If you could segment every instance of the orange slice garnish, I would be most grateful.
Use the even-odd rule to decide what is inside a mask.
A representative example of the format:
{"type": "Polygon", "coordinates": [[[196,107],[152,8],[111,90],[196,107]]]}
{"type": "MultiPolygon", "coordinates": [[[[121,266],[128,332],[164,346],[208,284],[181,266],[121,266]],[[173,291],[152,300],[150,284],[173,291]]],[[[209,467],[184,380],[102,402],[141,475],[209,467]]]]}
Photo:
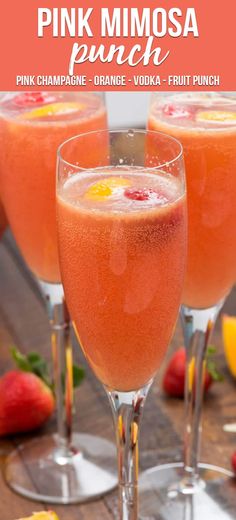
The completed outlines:
{"type": "Polygon", "coordinates": [[[236,317],[233,316],[223,315],[222,320],[222,327],[223,337],[224,349],[227,363],[230,371],[233,376],[236,377],[236,317]]]}
{"type": "Polygon", "coordinates": [[[120,188],[118,187],[129,186],[131,182],[127,179],[118,177],[109,177],[92,185],[91,185],[88,189],[85,194],[85,198],[93,200],[101,200],[108,197],[112,195],[115,189],[120,188]]]}
{"type": "Polygon", "coordinates": [[[236,112],[223,111],[217,110],[214,110],[210,111],[202,111],[198,112],[196,116],[196,120],[200,122],[221,122],[232,123],[236,122],[236,112]]]}
{"type": "Polygon", "coordinates": [[[87,199],[100,200],[104,198],[109,197],[112,193],[112,189],[104,183],[102,182],[98,182],[98,183],[91,185],[88,189],[85,194],[85,198],[87,199]]]}
{"type": "Polygon", "coordinates": [[[33,513],[33,515],[29,517],[25,517],[18,520],[59,520],[58,516],[52,511],[41,511],[43,512],[39,512],[33,513]]]}
{"type": "Polygon", "coordinates": [[[19,116],[22,119],[29,119],[46,118],[54,116],[58,116],[65,115],[75,112],[82,111],[87,105],[73,102],[59,102],[45,105],[34,109],[30,111],[25,112],[19,116]]]}

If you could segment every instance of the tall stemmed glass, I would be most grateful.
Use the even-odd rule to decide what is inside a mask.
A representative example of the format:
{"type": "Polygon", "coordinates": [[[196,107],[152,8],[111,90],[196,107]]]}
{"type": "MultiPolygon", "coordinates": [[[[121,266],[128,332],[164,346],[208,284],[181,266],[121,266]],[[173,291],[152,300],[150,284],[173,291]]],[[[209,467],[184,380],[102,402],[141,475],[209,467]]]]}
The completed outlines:
{"type": "Polygon", "coordinates": [[[162,503],[167,505],[171,497],[195,493],[203,490],[204,496],[213,493],[213,489],[222,485],[222,478],[230,476],[230,472],[220,468],[206,464],[199,464],[202,398],[202,384],[204,373],[204,362],[207,348],[216,319],[224,301],[234,282],[235,276],[236,234],[232,232],[236,221],[236,206],[235,202],[236,190],[236,106],[235,97],[228,94],[212,93],[179,93],[172,95],[156,95],[152,97],[148,125],[150,129],[163,131],[179,139],[183,146],[186,170],[188,213],[188,245],[187,268],[181,313],[187,356],[185,397],[186,413],[184,457],[184,464],[171,464],[154,468],[143,475],[143,486],[150,489],[151,484],[155,490],[153,505],[156,509],[157,490],[162,490],[162,503]]]}
{"type": "MultiPolygon", "coordinates": [[[[42,501],[57,503],[69,503],[87,500],[103,494],[113,488],[117,482],[113,468],[115,457],[115,449],[112,444],[103,439],[90,435],[72,434],[73,377],[72,364],[72,352],[70,338],[70,321],[64,298],[60,277],[57,246],[55,200],[56,151],[61,142],[78,132],[99,128],[106,128],[106,111],[102,96],[90,93],[22,92],[2,95],[1,99],[0,120],[0,177],[1,195],[11,228],[25,260],[39,282],[46,300],[51,330],[51,338],[54,372],[54,379],[57,410],[57,434],[45,436],[23,445],[7,458],[5,476],[8,483],[14,490],[30,498],[42,501]],[[63,390],[63,372],[65,376],[65,396],[63,390]]],[[[84,148],[83,153],[85,158],[89,151],[84,148]]],[[[93,149],[93,158],[99,151],[93,149]]]]}
{"type": "Polygon", "coordinates": [[[146,396],[154,376],[158,370],[168,346],[176,319],[180,302],[185,263],[186,226],[184,172],[181,146],[176,140],[160,133],[130,130],[113,132],[95,132],[77,136],[62,144],[58,153],[57,211],[58,215],[59,251],[62,280],[70,313],[83,350],[97,377],[103,383],[112,408],[117,440],[119,487],[120,518],[135,520],[138,515],[138,443],[140,419],[146,396]],[[83,148],[92,149],[92,142],[100,152],[100,158],[95,165],[93,160],[89,169],[84,167],[82,155],[83,148]]]}

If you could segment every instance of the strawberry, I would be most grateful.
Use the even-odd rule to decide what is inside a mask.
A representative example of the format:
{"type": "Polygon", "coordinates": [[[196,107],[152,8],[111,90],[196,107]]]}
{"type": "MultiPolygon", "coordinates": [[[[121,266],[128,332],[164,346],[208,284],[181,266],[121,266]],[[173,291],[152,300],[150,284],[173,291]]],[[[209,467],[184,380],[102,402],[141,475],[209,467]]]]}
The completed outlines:
{"type": "Polygon", "coordinates": [[[124,191],[124,195],[132,200],[137,200],[141,201],[148,200],[151,196],[153,194],[153,190],[150,188],[144,188],[138,189],[132,188],[128,188],[124,191]]]}
{"type": "Polygon", "coordinates": [[[168,116],[170,117],[177,118],[184,118],[191,119],[193,116],[193,109],[189,107],[185,106],[178,105],[172,104],[168,104],[163,107],[163,113],[168,116]]]}
{"type": "Polygon", "coordinates": [[[236,476],[236,450],[232,455],[231,460],[231,465],[234,473],[236,476]]]}
{"type": "MultiPolygon", "coordinates": [[[[31,353],[24,355],[14,348],[12,348],[12,355],[17,365],[18,369],[9,371],[0,378],[0,436],[17,433],[31,431],[41,426],[51,415],[55,407],[55,402],[53,390],[53,385],[49,377],[46,362],[38,353],[31,353]]],[[[83,368],[73,365],[73,384],[74,388],[79,386],[84,376],[83,368]]],[[[65,388],[65,378],[62,373],[62,383],[65,388]]]]}
{"type": "Polygon", "coordinates": [[[52,103],[56,100],[55,96],[47,92],[35,92],[31,91],[33,92],[23,92],[15,96],[13,100],[14,104],[19,107],[32,107],[46,103],[52,103]]]}
{"type": "Polygon", "coordinates": [[[128,198],[132,200],[144,201],[147,200],[155,200],[161,203],[166,203],[168,199],[165,196],[165,195],[158,192],[152,188],[146,187],[139,188],[131,187],[132,188],[128,188],[124,191],[124,195],[128,198]]]}
{"type": "MultiPolygon", "coordinates": [[[[163,388],[166,393],[170,396],[184,398],[185,379],[186,359],[186,352],[184,347],[181,347],[175,352],[169,362],[164,375],[163,382],[163,388]]],[[[212,384],[214,380],[221,381],[222,377],[216,369],[215,364],[211,359],[207,363],[207,367],[205,371],[204,380],[204,394],[206,394],[212,384]]],[[[208,351],[208,356],[212,355],[215,351],[211,346],[208,351]]]]}
{"type": "Polygon", "coordinates": [[[6,435],[14,433],[30,431],[35,429],[42,425],[47,420],[54,410],[55,404],[53,395],[51,389],[37,376],[30,372],[23,372],[19,370],[12,370],[0,378],[0,435],[6,435]]]}
{"type": "Polygon", "coordinates": [[[165,374],[163,380],[163,388],[167,394],[176,397],[183,397],[184,393],[185,369],[186,356],[184,348],[180,348],[171,358],[166,369],[165,374]]]}

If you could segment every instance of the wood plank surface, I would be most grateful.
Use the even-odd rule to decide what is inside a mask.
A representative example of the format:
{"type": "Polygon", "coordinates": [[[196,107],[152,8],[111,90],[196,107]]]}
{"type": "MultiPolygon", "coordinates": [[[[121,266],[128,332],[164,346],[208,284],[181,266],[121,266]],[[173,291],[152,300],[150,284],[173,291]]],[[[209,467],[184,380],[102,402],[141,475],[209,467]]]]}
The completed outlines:
{"type": "MultiPolygon", "coordinates": [[[[9,231],[0,243],[0,343],[1,353],[0,374],[14,366],[9,353],[11,345],[15,345],[23,352],[38,350],[50,360],[51,356],[50,348],[49,329],[44,303],[36,283],[23,262],[9,231]]],[[[147,401],[142,425],[140,463],[141,469],[148,468],[154,464],[182,460],[182,441],[184,412],[183,401],[165,397],[161,390],[161,376],[154,383],[147,401]]],[[[218,362],[225,376],[224,382],[214,385],[204,404],[203,427],[202,460],[230,469],[230,457],[236,446],[236,434],[223,432],[223,424],[236,421],[236,383],[229,374],[223,353],[219,318],[213,340],[218,350],[218,362]]],[[[74,419],[74,431],[93,433],[114,441],[114,436],[110,410],[104,390],[88,368],[74,338],[75,357],[86,367],[86,380],[76,392],[76,415],[74,419]]],[[[54,506],[61,520],[110,520],[114,517],[114,509],[116,505],[116,490],[101,500],[87,504],[68,506],[54,506]]],[[[11,520],[28,515],[32,510],[37,511],[46,507],[45,505],[27,500],[15,494],[8,488],[0,474],[1,499],[0,504],[0,520],[11,520]]],[[[1,439],[0,444],[0,460],[3,467],[5,457],[17,444],[33,436],[22,435],[11,439],[1,439]]],[[[236,315],[236,292],[234,288],[224,307],[224,311],[236,315]]],[[[175,347],[182,343],[182,334],[178,324],[167,358],[175,347]]],[[[54,416],[41,431],[36,433],[34,437],[56,429],[54,416]]]]}

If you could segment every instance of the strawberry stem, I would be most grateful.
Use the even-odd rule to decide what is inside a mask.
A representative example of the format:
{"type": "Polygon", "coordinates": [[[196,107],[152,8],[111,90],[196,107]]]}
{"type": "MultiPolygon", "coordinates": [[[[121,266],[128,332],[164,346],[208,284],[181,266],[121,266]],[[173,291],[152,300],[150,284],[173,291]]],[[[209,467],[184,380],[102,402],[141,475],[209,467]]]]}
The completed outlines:
{"type": "MultiPolygon", "coordinates": [[[[11,353],[12,357],[15,362],[18,369],[25,372],[29,372],[33,373],[39,377],[53,392],[54,390],[54,386],[49,374],[47,362],[39,353],[35,352],[31,352],[26,355],[22,354],[16,347],[11,347],[11,353]]],[[[76,388],[81,384],[85,376],[85,372],[83,368],[77,365],[73,365],[73,387],[76,388]]],[[[62,378],[64,382],[65,376],[63,373],[62,378]]]]}
{"type": "Polygon", "coordinates": [[[224,376],[220,372],[214,359],[211,358],[216,354],[217,350],[215,346],[211,345],[209,345],[208,349],[207,347],[206,360],[206,364],[207,370],[211,376],[214,382],[215,381],[220,382],[224,381],[224,376]]]}

